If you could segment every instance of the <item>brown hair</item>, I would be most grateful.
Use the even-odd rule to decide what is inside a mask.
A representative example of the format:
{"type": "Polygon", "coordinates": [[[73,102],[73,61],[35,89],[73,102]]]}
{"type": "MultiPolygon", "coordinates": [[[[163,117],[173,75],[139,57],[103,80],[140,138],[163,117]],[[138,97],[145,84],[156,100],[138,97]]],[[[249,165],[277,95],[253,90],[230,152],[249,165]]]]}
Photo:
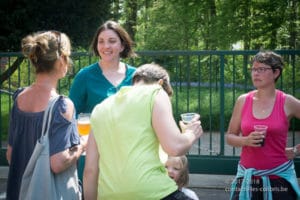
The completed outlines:
{"type": "Polygon", "coordinates": [[[156,82],[160,80],[162,80],[163,81],[162,86],[169,96],[172,96],[173,94],[173,90],[170,83],[170,79],[168,73],[164,68],[157,64],[153,63],[149,64],[144,64],[137,68],[133,76],[132,81],[134,83],[138,82],[141,80],[142,80],[147,84],[155,83],[156,82]]]}
{"type": "Polygon", "coordinates": [[[47,31],[43,32],[38,32],[27,36],[22,39],[21,43],[22,51],[25,57],[29,58],[33,66],[35,67],[36,73],[49,72],[53,70],[55,61],[61,56],[65,56],[70,65],[71,61],[69,57],[71,53],[71,46],[69,37],[65,34],[57,31],[47,31]]]}
{"type": "Polygon", "coordinates": [[[255,61],[256,62],[262,63],[271,67],[274,72],[277,69],[279,69],[280,73],[278,77],[275,79],[275,83],[280,76],[281,76],[284,65],[284,63],[283,59],[280,55],[275,53],[276,52],[270,51],[260,51],[254,56],[252,60],[252,65],[255,61]]]}
{"type": "Polygon", "coordinates": [[[91,45],[91,49],[95,56],[100,56],[98,51],[97,48],[98,42],[98,38],[99,34],[105,30],[113,30],[119,37],[123,46],[124,46],[124,50],[120,53],[120,57],[122,58],[126,58],[135,57],[136,55],[134,51],[133,50],[133,42],[131,38],[124,28],[120,26],[117,22],[108,20],[110,21],[107,21],[98,28],[93,38],[91,45]]]}

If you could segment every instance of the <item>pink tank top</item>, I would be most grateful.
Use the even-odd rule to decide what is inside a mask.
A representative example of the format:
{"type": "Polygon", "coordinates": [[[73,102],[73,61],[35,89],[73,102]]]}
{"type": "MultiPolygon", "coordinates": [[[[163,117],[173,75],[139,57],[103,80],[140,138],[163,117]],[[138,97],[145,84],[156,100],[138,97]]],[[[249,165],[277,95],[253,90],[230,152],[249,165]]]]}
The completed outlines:
{"type": "Polygon", "coordinates": [[[241,127],[242,132],[243,136],[247,136],[254,130],[252,125],[259,124],[264,124],[268,126],[267,134],[265,140],[265,145],[262,147],[255,147],[243,146],[241,154],[240,161],[243,166],[247,168],[254,168],[259,170],[266,169],[270,169],[278,166],[282,164],[288,160],[285,154],[285,150],[287,141],[287,137],[289,125],[289,122],[284,111],[284,106],[286,95],[282,91],[276,90],[276,98],[273,109],[271,113],[267,118],[263,119],[258,119],[254,117],[253,112],[253,98],[255,91],[250,91],[246,97],[244,105],[242,110],[241,127]]]}

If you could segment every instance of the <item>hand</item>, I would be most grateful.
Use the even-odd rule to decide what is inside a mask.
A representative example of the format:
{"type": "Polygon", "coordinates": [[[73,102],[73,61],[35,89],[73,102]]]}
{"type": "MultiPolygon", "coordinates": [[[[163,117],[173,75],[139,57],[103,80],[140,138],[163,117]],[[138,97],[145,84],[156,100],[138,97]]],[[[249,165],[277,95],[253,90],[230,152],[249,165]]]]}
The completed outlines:
{"type": "Polygon", "coordinates": [[[190,123],[186,124],[182,121],[179,122],[179,124],[182,130],[182,133],[186,133],[190,132],[194,134],[195,136],[195,140],[200,138],[202,136],[203,132],[202,126],[201,125],[201,121],[199,120],[200,116],[201,115],[197,114],[196,115],[190,123]]]}
{"type": "Polygon", "coordinates": [[[81,154],[86,151],[87,144],[88,140],[88,135],[83,135],[85,136],[80,136],[80,144],[77,145],[70,148],[70,151],[75,151],[80,153],[81,154]]]}
{"type": "Polygon", "coordinates": [[[285,149],[285,153],[286,155],[289,160],[293,160],[298,154],[300,148],[300,144],[299,144],[294,147],[288,147],[285,149]]]}
{"type": "Polygon", "coordinates": [[[199,125],[198,122],[196,126],[196,131],[194,133],[196,137],[196,139],[199,139],[203,134],[203,130],[201,124],[201,120],[199,125]]]}
{"type": "Polygon", "coordinates": [[[259,147],[261,147],[261,143],[263,140],[265,136],[263,136],[265,135],[259,132],[254,131],[250,133],[247,137],[246,142],[246,146],[259,147]]]}
{"type": "MultiPolygon", "coordinates": [[[[200,115],[196,113],[195,114],[194,118],[189,122],[191,123],[184,123],[182,120],[180,121],[179,122],[180,127],[182,131],[182,133],[185,133],[186,132],[189,125],[190,124],[191,124],[196,121],[199,121],[200,117],[200,115]]],[[[200,123],[201,125],[201,122],[200,123]]]]}
{"type": "Polygon", "coordinates": [[[293,160],[295,157],[294,148],[292,147],[287,147],[289,148],[285,148],[285,152],[286,156],[289,160],[293,160]]]}
{"type": "Polygon", "coordinates": [[[86,149],[89,135],[82,135],[84,136],[80,136],[80,144],[81,144],[83,148],[83,153],[86,149]]]}

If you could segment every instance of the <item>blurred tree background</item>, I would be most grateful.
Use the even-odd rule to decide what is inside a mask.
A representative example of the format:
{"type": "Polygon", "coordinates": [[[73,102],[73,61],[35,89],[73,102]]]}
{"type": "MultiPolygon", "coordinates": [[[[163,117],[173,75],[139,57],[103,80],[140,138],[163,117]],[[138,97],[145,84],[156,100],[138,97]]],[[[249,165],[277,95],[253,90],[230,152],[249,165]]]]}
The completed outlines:
{"type": "MultiPolygon", "coordinates": [[[[0,52],[20,52],[20,39],[30,33],[43,30],[57,30],[67,33],[72,40],[73,51],[88,51],[91,40],[98,26],[108,19],[112,19],[119,22],[129,33],[135,42],[135,50],[235,50],[282,49],[300,49],[300,20],[299,16],[300,6],[299,0],[221,0],[90,0],[86,1],[78,0],[0,0],[0,52]]],[[[24,58],[17,58],[10,67],[1,71],[0,83],[3,83],[17,68],[24,58]]]]}
{"type": "Polygon", "coordinates": [[[74,50],[87,50],[96,28],[106,20],[113,19],[121,23],[134,39],[137,50],[226,50],[239,49],[243,50],[256,49],[299,49],[300,34],[299,0],[278,0],[274,1],[268,0],[191,0],[85,0],[0,0],[0,52],[7,52],[19,51],[20,39],[29,33],[37,31],[54,29],[67,33],[71,38],[74,50]]]}
{"type": "MultiPolygon", "coordinates": [[[[139,1],[137,13],[138,13],[135,40],[140,50],[164,50],[168,49],[193,50],[226,50],[239,49],[243,50],[258,49],[299,49],[300,30],[299,11],[299,0],[278,0],[274,1],[268,0],[167,0],[149,0],[147,1],[139,1]]],[[[128,18],[124,15],[122,15],[124,22],[128,18]]]]}

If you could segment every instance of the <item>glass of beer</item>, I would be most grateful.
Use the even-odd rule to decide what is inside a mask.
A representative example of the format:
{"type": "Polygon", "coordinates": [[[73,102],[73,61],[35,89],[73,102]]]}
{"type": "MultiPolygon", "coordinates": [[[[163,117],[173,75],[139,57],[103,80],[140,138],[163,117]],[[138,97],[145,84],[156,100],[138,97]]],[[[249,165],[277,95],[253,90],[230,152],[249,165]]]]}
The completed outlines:
{"type": "Polygon", "coordinates": [[[90,113],[81,113],[78,115],[77,124],[78,131],[81,136],[88,135],[90,131],[91,128],[90,123],[90,113]]]}

